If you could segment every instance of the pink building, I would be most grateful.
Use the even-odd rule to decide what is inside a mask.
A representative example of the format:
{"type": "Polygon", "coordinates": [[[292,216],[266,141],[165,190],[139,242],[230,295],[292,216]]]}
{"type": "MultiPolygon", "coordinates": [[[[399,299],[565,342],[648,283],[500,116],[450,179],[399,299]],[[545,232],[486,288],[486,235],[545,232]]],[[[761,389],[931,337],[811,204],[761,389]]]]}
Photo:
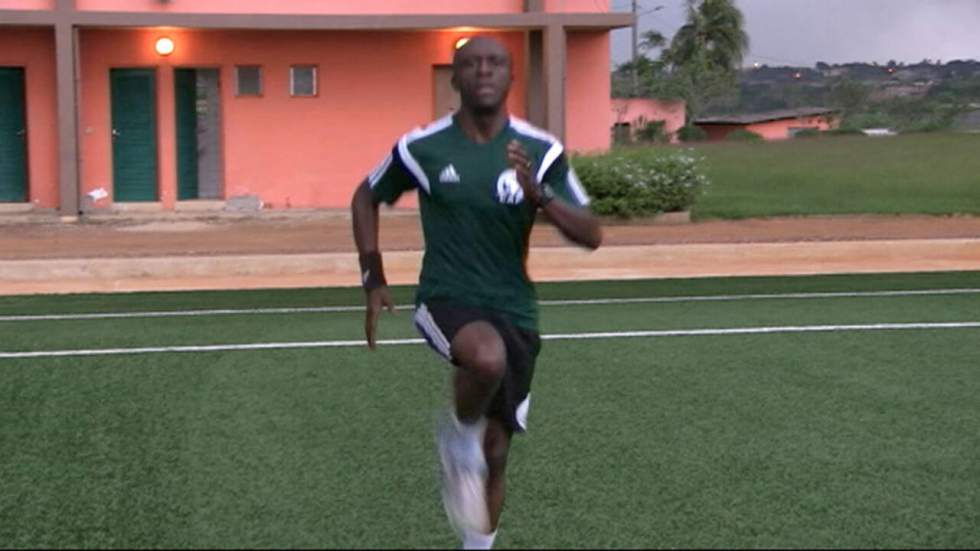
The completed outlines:
{"type": "Polygon", "coordinates": [[[160,210],[183,209],[244,196],[260,200],[267,208],[345,208],[356,185],[405,130],[437,118],[457,104],[449,83],[449,65],[458,40],[477,34],[492,34],[508,45],[514,57],[516,79],[510,98],[510,111],[558,135],[572,151],[604,150],[609,147],[609,30],[631,24],[631,14],[610,13],[608,0],[291,0],[0,0],[0,210],[56,209],[66,217],[133,204],[160,210]]]}
{"type": "Polygon", "coordinates": [[[798,132],[805,129],[814,129],[822,131],[838,128],[840,123],[839,113],[832,109],[816,107],[780,110],[754,114],[699,118],[694,123],[707,132],[709,141],[722,141],[732,132],[738,130],[747,130],[760,135],[766,140],[781,140],[791,138],[798,132]]]}
{"type": "Polygon", "coordinates": [[[664,121],[664,130],[674,144],[678,141],[676,132],[685,125],[686,116],[685,109],[685,102],[681,100],[667,100],[640,98],[614,98],[611,105],[610,118],[610,126],[615,132],[617,128],[628,127],[631,136],[635,138],[637,132],[648,123],[658,121],[664,121]]]}

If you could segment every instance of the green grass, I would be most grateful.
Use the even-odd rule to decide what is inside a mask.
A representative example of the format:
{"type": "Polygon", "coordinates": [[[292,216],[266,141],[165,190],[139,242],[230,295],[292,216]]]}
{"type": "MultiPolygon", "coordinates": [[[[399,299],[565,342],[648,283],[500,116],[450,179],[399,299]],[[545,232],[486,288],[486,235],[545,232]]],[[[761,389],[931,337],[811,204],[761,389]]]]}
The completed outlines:
{"type": "MultiPolygon", "coordinates": [[[[980,400],[980,329],[962,329],[683,337],[547,342],[539,363],[528,435],[517,439],[509,472],[510,493],[498,542],[501,547],[753,547],[972,548],[980,544],[980,400]]],[[[0,360],[0,547],[297,547],[455,547],[439,503],[431,430],[435,414],[447,402],[447,371],[430,350],[413,345],[381,347],[375,354],[359,348],[163,354],[0,360]]],[[[980,293],[881,297],[795,298],[542,307],[543,333],[652,329],[927,321],[980,321],[980,293]]],[[[0,322],[0,351],[343,339],[359,336],[359,313],[332,313],[72,321],[0,322]]],[[[886,275],[602,282],[540,286],[542,298],[671,297],[731,294],[977,288],[978,272],[886,275]]],[[[0,315],[353,304],[361,298],[357,289],[0,298],[0,315]]],[[[382,339],[413,336],[408,311],[382,319],[382,339]]],[[[407,302],[412,289],[398,288],[398,301],[407,302]]]]}
{"type": "Polygon", "coordinates": [[[980,135],[941,133],[930,133],[881,138],[844,136],[759,143],[716,143],[695,145],[697,152],[706,158],[706,171],[712,183],[708,193],[699,199],[691,212],[696,219],[762,217],[786,215],[875,214],[980,214],[980,135]]]}

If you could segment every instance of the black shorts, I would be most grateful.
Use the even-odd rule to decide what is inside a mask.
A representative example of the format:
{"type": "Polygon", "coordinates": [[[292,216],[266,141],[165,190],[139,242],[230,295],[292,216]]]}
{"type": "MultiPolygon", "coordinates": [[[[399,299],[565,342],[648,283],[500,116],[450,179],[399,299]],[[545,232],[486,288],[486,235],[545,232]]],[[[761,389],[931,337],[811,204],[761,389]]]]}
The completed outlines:
{"type": "Polygon", "coordinates": [[[458,331],[467,324],[476,321],[488,322],[498,331],[506,348],[507,368],[499,388],[490,405],[487,416],[499,420],[513,432],[526,432],[527,415],[530,403],[530,388],[536,360],[541,348],[541,341],[539,333],[518,327],[498,313],[481,309],[450,303],[424,303],[418,305],[414,318],[416,327],[432,348],[445,359],[458,366],[451,356],[450,344],[458,331]]]}

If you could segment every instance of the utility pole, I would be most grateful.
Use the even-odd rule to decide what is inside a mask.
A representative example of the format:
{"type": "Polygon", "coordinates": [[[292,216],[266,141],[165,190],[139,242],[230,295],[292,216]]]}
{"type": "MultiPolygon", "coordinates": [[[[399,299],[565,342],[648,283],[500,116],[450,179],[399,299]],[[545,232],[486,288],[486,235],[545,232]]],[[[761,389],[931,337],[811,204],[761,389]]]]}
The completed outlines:
{"type": "Polygon", "coordinates": [[[633,16],[632,29],[632,57],[631,61],[632,69],[632,92],[633,96],[637,96],[639,87],[638,76],[638,69],[637,64],[639,51],[638,44],[638,0],[632,0],[632,12],[633,16]]]}

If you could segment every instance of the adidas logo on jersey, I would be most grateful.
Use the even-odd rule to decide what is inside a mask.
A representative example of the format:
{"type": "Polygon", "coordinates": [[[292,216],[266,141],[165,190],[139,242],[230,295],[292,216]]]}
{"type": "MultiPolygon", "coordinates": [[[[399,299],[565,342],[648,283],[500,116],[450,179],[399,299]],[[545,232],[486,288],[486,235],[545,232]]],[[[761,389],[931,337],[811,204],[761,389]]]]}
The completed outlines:
{"type": "Polygon", "coordinates": [[[440,174],[439,179],[441,183],[460,183],[460,178],[455,168],[452,164],[450,164],[444,168],[440,174]]]}

